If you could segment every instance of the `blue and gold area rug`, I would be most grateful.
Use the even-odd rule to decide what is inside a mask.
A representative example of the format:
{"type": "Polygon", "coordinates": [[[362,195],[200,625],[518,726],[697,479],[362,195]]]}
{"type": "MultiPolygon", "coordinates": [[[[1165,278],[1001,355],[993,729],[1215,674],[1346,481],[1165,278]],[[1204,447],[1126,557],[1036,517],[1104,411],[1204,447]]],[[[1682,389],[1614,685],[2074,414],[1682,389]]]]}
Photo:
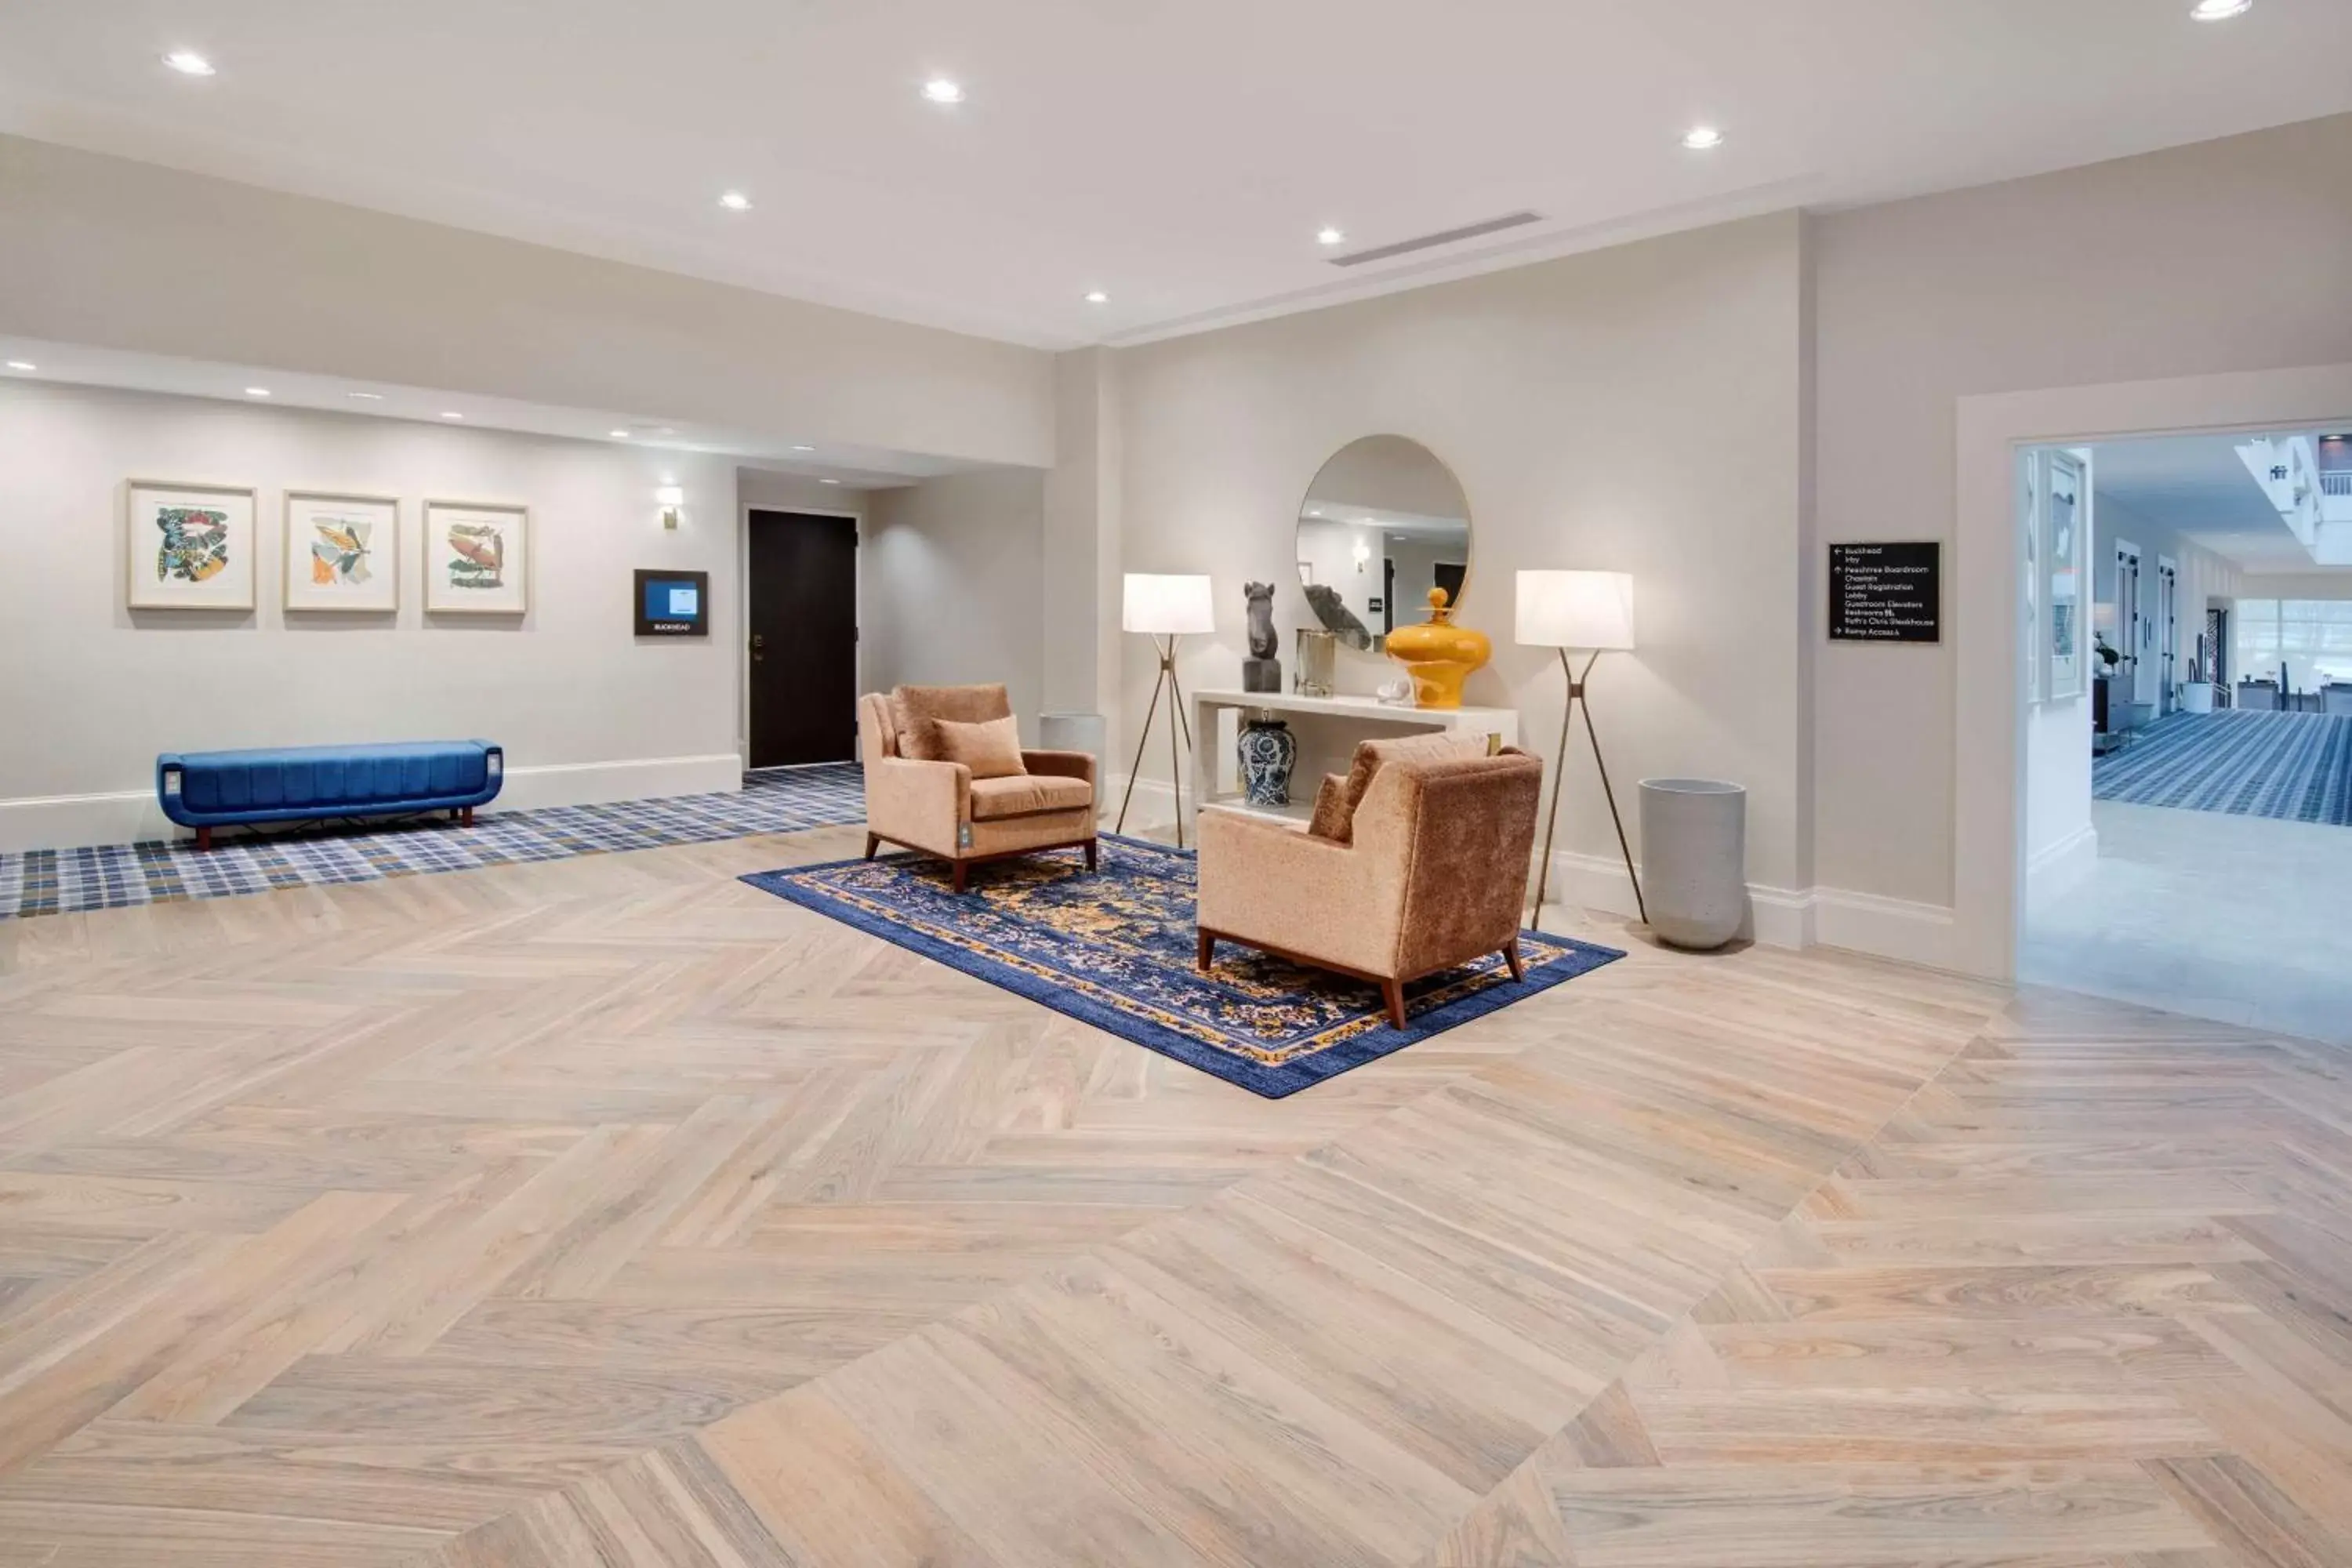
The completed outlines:
{"type": "Polygon", "coordinates": [[[406,876],[796,831],[864,821],[862,771],[855,763],[749,772],[742,791],[478,815],[473,827],[461,827],[439,814],[406,823],[376,821],[357,826],[276,828],[258,836],[224,836],[210,852],[197,852],[190,838],[0,855],[0,919],[244,895],[306,885],[348,884],[406,876]]]}
{"type": "Polygon", "coordinates": [[[968,894],[956,896],[942,861],[908,854],[750,874],[742,880],[1268,1098],[1281,1098],[1622,958],[1622,952],[1529,931],[1520,938],[1528,978],[1515,983],[1498,954],[1407,987],[1407,1029],[1390,1026],[1377,987],[1334,973],[1299,966],[1224,942],[1210,974],[1197,971],[1194,862],[1190,853],[1146,841],[1104,836],[1099,873],[1087,873],[1078,850],[975,865],[968,894]]]}
{"type": "Polygon", "coordinates": [[[2094,795],[2101,800],[2352,826],[2352,716],[2228,710],[2213,714],[2172,714],[2139,731],[2131,744],[2094,762],[2094,795]]]}

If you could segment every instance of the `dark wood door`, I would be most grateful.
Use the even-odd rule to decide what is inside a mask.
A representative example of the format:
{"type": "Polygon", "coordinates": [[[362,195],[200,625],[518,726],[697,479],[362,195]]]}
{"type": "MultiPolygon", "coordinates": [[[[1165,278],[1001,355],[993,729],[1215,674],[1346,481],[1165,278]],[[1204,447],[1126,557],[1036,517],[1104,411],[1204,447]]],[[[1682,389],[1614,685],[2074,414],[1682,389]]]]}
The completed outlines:
{"type": "Polygon", "coordinates": [[[845,518],[755,510],[750,513],[748,641],[750,765],[754,768],[851,760],[855,756],[857,656],[856,522],[845,518]]]}

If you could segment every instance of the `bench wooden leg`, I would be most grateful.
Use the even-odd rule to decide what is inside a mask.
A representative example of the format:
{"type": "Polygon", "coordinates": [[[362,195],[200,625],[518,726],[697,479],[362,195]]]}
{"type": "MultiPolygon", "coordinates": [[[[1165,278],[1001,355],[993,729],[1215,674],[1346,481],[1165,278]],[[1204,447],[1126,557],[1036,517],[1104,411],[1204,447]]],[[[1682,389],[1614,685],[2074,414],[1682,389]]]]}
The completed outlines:
{"type": "Polygon", "coordinates": [[[1526,974],[1525,963],[1517,937],[1503,946],[1501,951],[1514,981],[1524,981],[1526,974]]]}
{"type": "Polygon", "coordinates": [[[1197,965],[1200,971],[1206,973],[1212,969],[1216,938],[1211,931],[1204,929],[1198,931],[1197,943],[1197,965]]]}
{"type": "Polygon", "coordinates": [[[1402,981],[1384,978],[1380,984],[1390,1021],[1394,1027],[1402,1031],[1407,1027],[1407,1022],[1402,981]]]}
{"type": "Polygon", "coordinates": [[[869,832],[866,837],[864,858],[870,860],[876,858],[881,840],[877,836],[869,832]]]}
{"type": "Polygon", "coordinates": [[[212,829],[208,826],[200,826],[196,829],[195,847],[199,852],[209,852],[212,847],[212,829]]]}

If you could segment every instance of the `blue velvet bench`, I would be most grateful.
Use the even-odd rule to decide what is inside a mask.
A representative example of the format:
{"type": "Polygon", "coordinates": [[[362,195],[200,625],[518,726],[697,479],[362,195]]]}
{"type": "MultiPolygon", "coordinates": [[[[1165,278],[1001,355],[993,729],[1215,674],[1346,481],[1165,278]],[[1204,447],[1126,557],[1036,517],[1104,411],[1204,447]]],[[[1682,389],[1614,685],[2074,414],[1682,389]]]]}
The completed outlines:
{"type": "Polygon", "coordinates": [[[472,741],[266,749],[160,754],[156,765],[157,797],[165,815],[174,823],[195,829],[197,848],[208,850],[215,826],[449,811],[470,826],[473,810],[499,795],[503,780],[503,750],[494,743],[472,741]]]}

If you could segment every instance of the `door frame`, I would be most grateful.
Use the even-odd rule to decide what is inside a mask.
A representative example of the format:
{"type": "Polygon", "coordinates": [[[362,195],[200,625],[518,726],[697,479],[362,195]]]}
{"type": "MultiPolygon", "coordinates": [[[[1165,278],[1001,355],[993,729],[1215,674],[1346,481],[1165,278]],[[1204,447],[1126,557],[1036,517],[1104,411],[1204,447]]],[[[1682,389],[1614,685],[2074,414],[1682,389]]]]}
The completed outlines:
{"type": "Polygon", "coordinates": [[[737,541],[739,595],[736,668],[738,687],[738,754],[744,770],[749,772],[751,661],[750,631],[752,586],[750,545],[753,511],[843,519],[854,523],[857,547],[853,552],[858,632],[855,655],[857,688],[861,695],[866,689],[866,645],[863,638],[864,571],[866,534],[865,511],[842,509],[839,505],[805,505],[740,500],[737,541]]]}
{"type": "Polygon", "coordinates": [[[1951,925],[1929,963],[2003,981],[2015,975],[2024,873],[2023,810],[2026,705],[2019,700],[2021,653],[2019,533],[2014,520],[2016,450],[2032,445],[2083,445],[2136,436],[2257,433],[2282,428],[2352,425],[2352,363],[1964,396],[1956,400],[1956,604],[1951,925]]]}
{"type": "Polygon", "coordinates": [[[2128,677],[2124,683],[2124,702],[2136,705],[2141,700],[2141,666],[2137,650],[2139,624],[2144,615],[2142,594],[2146,552],[2134,542],[2118,536],[2111,542],[2116,586],[2116,637],[2122,665],[2128,677]],[[2130,571],[2129,625],[2125,624],[2126,594],[2124,578],[2127,563],[2130,571]]]}
{"type": "Polygon", "coordinates": [[[2158,608],[2155,630],[2155,651],[2158,689],[2157,707],[2159,718],[2174,710],[2179,637],[2180,580],[2179,563],[2174,557],[2158,552],[2157,559],[2158,608]]]}

